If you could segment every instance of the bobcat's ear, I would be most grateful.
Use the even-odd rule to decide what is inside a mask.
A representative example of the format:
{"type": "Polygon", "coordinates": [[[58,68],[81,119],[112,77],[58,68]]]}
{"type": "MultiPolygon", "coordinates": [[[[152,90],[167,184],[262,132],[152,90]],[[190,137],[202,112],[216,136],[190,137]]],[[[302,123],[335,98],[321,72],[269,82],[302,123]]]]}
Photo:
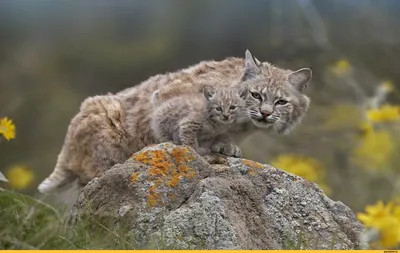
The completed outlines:
{"type": "Polygon", "coordinates": [[[254,77],[261,72],[260,71],[258,65],[262,64],[257,60],[255,60],[249,50],[246,50],[245,55],[245,68],[244,72],[242,76],[242,80],[246,80],[254,77]]]}
{"type": "Polygon", "coordinates": [[[311,69],[307,68],[302,68],[290,74],[289,73],[288,79],[289,83],[293,85],[298,90],[301,92],[304,92],[312,78],[312,73],[311,69]]]}
{"type": "Polygon", "coordinates": [[[151,97],[151,103],[154,105],[158,103],[159,99],[159,90],[155,90],[157,91],[154,91],[151,97]]]}
{"type": "Polygon", "coordinates": [[[208,100],[210,100],[215,94],[215,90],[211,87],[205,87],[203,90],[204,97],[208,100]]]}
{"type": "Polygon", "coordinates": [[[246,87],[242,87],[238,89],[238,93],[241,99],[242,98],[244,101],[247,97],[249,92],[248,93],[248,88],[246,87]]]}

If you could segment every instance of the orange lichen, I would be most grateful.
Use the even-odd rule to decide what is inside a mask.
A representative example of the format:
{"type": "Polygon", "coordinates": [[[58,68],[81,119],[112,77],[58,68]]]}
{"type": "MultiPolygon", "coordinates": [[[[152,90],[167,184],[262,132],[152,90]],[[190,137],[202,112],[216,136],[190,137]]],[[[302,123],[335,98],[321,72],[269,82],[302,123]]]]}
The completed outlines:
{"type": "Polygon", "coordinates": [[[183,173],[187,173],[192,169],[184,165],[180,165],[178,168],[179,172],[183,173]]]}
{"type": "Polygon", "coordinates": [[[147,162],[151,160],[152,159],[148,156],[148,152],[139,152],[141,153],[136,153],[131,156],[131,158],[139,162],[141,162],[147,164],[147,162]]]}
{"type": "Polygon", "coordinates": [[[186,174],[186,178],[191,179],[195,177],[196,175],[197,174],[193,171],[190,172],[186,174]]]}
{"type": "Polygon", "coordinates": [[[149,172],[149,176],[155,176],[160,175],[162,176],[167,174],[163,171],[159,169],[154,167],[150,167],[149,172]]]}
{"type": "Polygon", "coordinates": [[[149,188],[149,192],[152,194],[155,193],[155,190],[157,186],[155,183],[153,186],[152,184],[149,188]]]}
{"type": "Polygon", "coordinates": [[[163,162],[168,161],[168,157],[164,151],[158,150],[146,150],[148,151],[141,152],[133,155],[132,158],[137,161],[143,163],[147,165],[154,166],[158,165],[159,166],[163,165],[163,162]]]}
{"type": "Polygon", "coordinates": [[[187,163],[196,158],[190,151],[187,147],[177,147],[171,150],[171,156],[175,159],[176,163],[180,164],[181,163],[187,163]]]}
{"type": "Polygon", "coordinates": [[[249,175],[253,176],[257,173],[253,170],[251,169],[249,169],[248,174],[249,172],[249,175]]]}
{"type": "Polygon", "coordinates": [[[171,166],[171,163],[168,161],[162,161],[158,163],[153,166],[161,170],[163,172],[161,173],[168,174],[168,171],[171,166]]]}
{"type": "Polygon", "coordinates": [[[146,195],[147,201],[147,205],[151,207],[156,207],[159,202],[161,198],[159,194],[157,193],[152,193],[151,195],[151,193],[146,195]]]}
{"type": "Polygon", "coordinates": [[[130,180],[132,183],[136,183],[139,179],[139,177],[140,173],[138,172],[136,172],[132,174],[130,178],[130,180]]]}
{"type": "Polygon", "coordinates": [[[169,153],[163,150],[147,150],[133,155],[132,158],[137,161],[149,166],[147,182],[150,183],[146,197],[148,206],[153,207],[164,204],[163,200],[165,196],[172,200],[173,199],[173,195],[168,188],[176,188],[182,179],[191,179],[196,176],[196,172],[186,164],[197,157],[186,147],[174,147],[169,153]]]}
{"type": "Polygon", "coordinates": [[[249,167],[257,169],[262,169],[265,167],[260,163],[249,160],[245,159],[242,159],[242,163],[249,167]]]}
{"type": "Polygon", "coordinates": [[[174,175],[168,183],[167,181],[167,185],[170,187],[176,187],[178,185],[180,177],[179,175],[174,175]]]}

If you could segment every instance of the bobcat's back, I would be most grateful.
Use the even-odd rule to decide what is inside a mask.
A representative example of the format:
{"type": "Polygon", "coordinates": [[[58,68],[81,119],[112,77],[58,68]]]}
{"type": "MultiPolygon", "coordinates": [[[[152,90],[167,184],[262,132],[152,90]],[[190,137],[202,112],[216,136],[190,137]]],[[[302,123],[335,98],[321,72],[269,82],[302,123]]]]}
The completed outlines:
{"type": "Polygon", "coordinates": [[[132,139],[132,148],[137,151],[152,143],[156,143],[157,139],[152,132],[150,126],[153,109],[153,105],[151,102],[153,92],[159,89],[158,99],[160,103],[172,98],[182,95],[201,95],[202,91],[205,86],[223,87],[235,85],[243,72],[244,60],[239,58],[228,58],[222,61],[206,61],[176,72],[159,75],[154,76],[134,87],[121,91],[115,95],[120,98],[125,109],[125,116],[124,127],[132,139]]]}

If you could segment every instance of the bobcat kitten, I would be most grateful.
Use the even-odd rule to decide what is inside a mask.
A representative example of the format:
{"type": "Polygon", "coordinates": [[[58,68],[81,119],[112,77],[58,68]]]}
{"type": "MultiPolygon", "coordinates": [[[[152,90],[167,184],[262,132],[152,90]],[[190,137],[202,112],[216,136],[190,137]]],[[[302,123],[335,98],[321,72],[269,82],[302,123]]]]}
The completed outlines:
{"type": "MultiPolygon", "coordinates": [[[[194,94],[190,95],[175,97],[157,106],[157,97],[158,91],[153,92],[152,101],[155,108],[151,121],[151,127],[155,135],[159,142],[171,141],[176,144],[181,145],[188,145],[195,149],[201,155],[209,154],[215,144],[220,145],[221,142],[230,142],[230,133],[235,130],[235,126],[250,119],[246,108],[247,88],[218,88],[206,87],[203,91],[203,95],[194,94]]],[[[239,149],[232,151],[232,156],[241,156],[239,149]]]]}

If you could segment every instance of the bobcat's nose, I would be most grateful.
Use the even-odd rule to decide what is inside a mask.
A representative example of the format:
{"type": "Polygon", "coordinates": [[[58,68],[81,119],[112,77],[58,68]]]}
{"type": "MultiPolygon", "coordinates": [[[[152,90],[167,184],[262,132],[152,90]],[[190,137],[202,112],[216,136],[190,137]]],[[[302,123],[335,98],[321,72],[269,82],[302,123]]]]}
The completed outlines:
{"type": "Polygon", "coordinates": [[[226,119],[230,118],[229,117],[229,115],[225,114],[223,114],[223,118],[226,119]]]}
{"type": "Polygon", "coordinates": [[[271,111],[267,111],[263,110],[265,111],[261,111],[261,115],[265,118],[266,118],[273,113],[271,111]]]}

